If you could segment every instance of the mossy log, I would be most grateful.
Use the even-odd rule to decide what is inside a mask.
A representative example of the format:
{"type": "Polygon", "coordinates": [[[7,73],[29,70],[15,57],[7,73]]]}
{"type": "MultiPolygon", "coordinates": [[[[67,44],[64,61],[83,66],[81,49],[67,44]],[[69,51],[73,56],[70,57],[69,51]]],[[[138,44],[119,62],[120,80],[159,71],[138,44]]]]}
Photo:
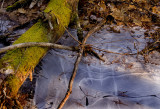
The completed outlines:
{"type": "MultiPolygon", "coordinates": [[[[1,98],[0,100],[1,106],[0,108],[4,107],[9,109],[12,108],[16,108],[18,107],[15,107],[19,104],[16,99],[17,99],[17,94],[19,89],[28,76],[31,75],[35,67],[46,53],[48,50],[48,48],[40,47],[27,47],[29,48],[25,48],[15,49],[8,52],[0,59],[0,65],[1,73],[6,76],[5,77],[0,86],[1,92],[0,91],[1,98]]],[[[28,30],[23,34],[22,34],[20,38],[12,44],[16,44],[28,42],[56,42],[63,34],[65,30],[64,26],[65,28],[69,25],[73,8],[72,6],[76,3],[77,3],[77,0],[67,0],[69,1],[63,0],[50,0],[50,1],[44,12],[50,15],[51,21],[53,27],[52,31],[49,26],[48,22],[44,22],[43,20],[40,20],[35,24],[28,30]]],[[[19,106],[18,108],[22,108],[19,106]]]]}

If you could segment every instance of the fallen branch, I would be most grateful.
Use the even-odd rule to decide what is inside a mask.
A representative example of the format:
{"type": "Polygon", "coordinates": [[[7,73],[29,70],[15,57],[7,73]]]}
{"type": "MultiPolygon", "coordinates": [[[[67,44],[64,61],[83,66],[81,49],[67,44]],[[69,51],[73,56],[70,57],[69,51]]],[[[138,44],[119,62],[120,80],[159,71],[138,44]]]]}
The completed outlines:
{"type": "Polygon", "coordinates": [[[68,99],[70,95],[72,92],[72,88],[75,76],[76,76],[77,68],[78,70],[78,65],[80,62],[82,57],[83,51],[84,50],[82,47],[78,55],[75,63],[74,66],[73,72],[69,82],[69,84],[67,92],[64,98],[61,102],[58,107],[58,109],[62,109],[64,105],[68,99]]]}
{"type": "Polygon", "coordinates": [[[97,26],[90,30],[86,36],[84,38],[82,42],[82,44],[81,46],[80,44],[81,48],[77,57],[76,61],[74,65],[74,67],[71,78],[70,79],[68,89],[64,98],[59,105],[57,109],[62,109],[64,105],[68,99],[70,95],[72,92],[72,88],[74,80],[75,77],[78,69],[78,66],[81,60],[83,53],[83,52],[85,48],[85,44],[90,35],[94,33],[95,32],[100,29],[101,26],[105,24],[106,21],[102,21],[102,22],[97,25],[97,26]]]}
{"type": "Polygon", "coordinates": [[[2,48],[0,48],[0,54],[5,52],[11,50],[18,48],[31,47],[35,46],[44,47],[54,48],[67,50],[74,51],[78,50],[78,47],[71,47],[57,44],[42,42],[30,42],[26,43],[22,43],[9,46],[2,48]]]}

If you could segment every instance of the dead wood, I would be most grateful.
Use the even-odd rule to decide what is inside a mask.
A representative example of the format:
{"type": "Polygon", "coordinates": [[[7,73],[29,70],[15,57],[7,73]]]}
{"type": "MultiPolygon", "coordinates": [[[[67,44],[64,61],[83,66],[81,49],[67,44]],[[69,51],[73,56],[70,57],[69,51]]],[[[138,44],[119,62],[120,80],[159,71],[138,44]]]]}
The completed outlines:
{"type": "Polygon", "coordinates": [[[74,51],[76,50],[77,52],[78,48],[79,47],[72,47],[56,44],[51,43],[39,42],[30,42],[26,43],[22,43],[14,45],[9,46],[2,48],[0,48],[0,54],[10,50],[17,49],[17,48],[32,47],[36,46],[43,47],[54,48],[67,50],[74,51]]]}

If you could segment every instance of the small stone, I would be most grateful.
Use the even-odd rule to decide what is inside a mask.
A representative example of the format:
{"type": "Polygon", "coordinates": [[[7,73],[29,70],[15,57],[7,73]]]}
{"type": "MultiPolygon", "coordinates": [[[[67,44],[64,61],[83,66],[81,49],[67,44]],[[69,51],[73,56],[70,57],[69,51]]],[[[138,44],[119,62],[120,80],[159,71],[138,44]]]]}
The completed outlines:
{"type": "Polygon", "coordinates": [[[82,25],[83,27],[89,24],[89,22],[90,21],[86,20],[82,22],[82,25]]]}
{"type": "Polygon", "coordinates": [[[97,21],[98,23],[102,21],[104,19],[102,18],[97,18],[97,21]]]}
{"type": "Polygon", "coordinates": [[[148,59],[149,63],[157,65],[160,65],[160,60],[159,56],[160,58],[160,53],[157,51],[153,51],[149,54],[148,59]]]}
{"type": "Polygon", "coordinates": [[[17,11],[22,14],[25,14],[27,11],[25,9],[21,8],[20,7],[17,11]]]}
{"type": "Polygon", "coordinates": [[[97,17],[95,15],[91,15],[90,18],[90,20],[95,21],[97,21],[97,17]]]}
{"type": "Polygon", "coordinates": [[[88,16],[86,16],[82,19],[84,20],[88,20],[88,16]]]}

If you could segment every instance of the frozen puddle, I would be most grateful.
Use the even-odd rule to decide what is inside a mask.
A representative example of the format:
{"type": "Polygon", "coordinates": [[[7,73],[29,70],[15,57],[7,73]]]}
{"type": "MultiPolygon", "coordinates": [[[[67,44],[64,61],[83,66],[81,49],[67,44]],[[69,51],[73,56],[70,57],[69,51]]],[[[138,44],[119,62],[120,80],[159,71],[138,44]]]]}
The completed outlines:
{"type": "MultiPolygon", "coordinates": [[[[137,56],[123,56],[109,53],[99,52],[99,54],[103,54],[106,61],[102,62],[95,58],[91,56],[84,57],[81,62],[75,79],[72,93],[69,99],[65,105],[63,109],[160,109],[160,66],[153,64],[144,64],[142,56],[135,57],[137,56]]],[[[35,103],[39,109],[56,109],[58,105],[64,97],[65,93],[67,90],[69,79],[72,73],[73,67],[77,54],[69,51],[59,50],[51,50],[42,61],[42,69],[40,75],[44,75],[37,79],[35,94],[35,103]]],[[[121,29],[121,33],[111,33],[104,27],[103,29],[89,38],[87,43],[92,44],[97,48],[108,50],[115,52],[124,53],[136,53],[137,50],[143,50],[146,41],[143,35],[145,30],[139,28],[133,28],[135,34],[131,36],[131,33],[124,29],[121,29]]],[[[72,39],[63,37],[61,42],[67,45],[74,45],[76,44],[72,39]]],[[[71,34],[76,34],[73,30],[71,34]]]]}

